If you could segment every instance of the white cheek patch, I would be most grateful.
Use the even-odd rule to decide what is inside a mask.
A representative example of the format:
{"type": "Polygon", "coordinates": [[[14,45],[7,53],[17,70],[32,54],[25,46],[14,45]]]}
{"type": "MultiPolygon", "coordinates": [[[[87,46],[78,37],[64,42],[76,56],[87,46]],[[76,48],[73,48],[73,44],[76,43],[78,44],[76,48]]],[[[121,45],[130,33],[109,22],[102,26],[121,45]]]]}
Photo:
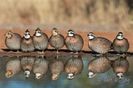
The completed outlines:
{"type": "Polygon", "coordinates": [[[89,39],[94,39],[94,36],[89,36],[88,35],[89,39]]]}
{"type": "Polygon", "coordinates": [[[41,33],[36,32],[36,36],[38,37],[42,35],[41,33]]]}
{"type": "Polygon", "coordinates": [[[25,39],[29,39],[31,36],[29,34],[25,34],[24,37],[25,39]]]}
{"type": "Polygon", "coordinates": [[[71,37],[75,35],[71,33],[68,33],[68,37],[69,36],[71,37]]]}
{"type": "Polygon", "coordinates": [[[117,73],[117,75],[119,78],[120,80],[123,76],[123,73],[117,73]]]}
{"type": "Polygon", "coordinates": [[[117,36],[117,39],[123,39],[123,36],[117,36]]]}
{"type": "Polygon", "coordinates": [[[25,71],[24,73],[26,77],[29,77],[30,73],[30,71],[25,71]]]}
{"type": "Polygon", "coordinates": [[[41,73],[36,73],[35,75],[36,79],[40,79],[41,75],[41,73]]]}
{"type": "Polygon", "coordinates": [[[92,72],[89,72],[88,75],[89,78],[92,78],[96,75],[92,72]]]}
{"type": "Polygon", "coordinates": [[[75,76],[71,73],[67,75],[69,76],[66,78],[70,79],[73,79],[74,77],[75,76]]]}
{"type": "Polygon", "coordinates": [[[53,31],[53,35],[58,35],[58,33],[53,31]]]}

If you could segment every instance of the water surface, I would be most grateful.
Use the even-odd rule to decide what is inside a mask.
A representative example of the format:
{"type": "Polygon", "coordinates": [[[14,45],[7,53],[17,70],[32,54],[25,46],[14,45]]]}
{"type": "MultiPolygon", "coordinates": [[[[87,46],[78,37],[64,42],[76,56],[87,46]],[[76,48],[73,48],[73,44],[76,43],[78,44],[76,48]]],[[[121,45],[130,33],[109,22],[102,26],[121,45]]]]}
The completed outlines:
{"type": "MultiPolygon", "coordinates": [[[[94,78],[90,79],[89,80],[87,73],[88,75],[88,64],[92,59],[96,59],[95,58],[94,56],[89,54],[84,54],[86,55],[82,55],[83,65],[84,65],[81,74],[76,75],[74,79],[72,80],[67,79],[67,75],[64,71],[60,76],[59,79],[54,81],[52,80],[51,79],[51,74],[49,70],[47,73],[42,79],[38,80],[35,79],[33,73],[30,78],[26,79],[22,71],[14,76],[10,78],[6,78],[4,74],[5,74],[5,67],[7,62],[12,59],[16,57],[1,57],[0,60],[0,88],[133,88],[133,68],[132,70],[133,65],[133,61],[132,56],[128,56],[127,59],[129,63],[129,68],[127,73],[125,74],[123,79],[119,80],[115,73],[113,71],[111,67],[108,71],[107,71],[103,73],[97,74],[94,78]]],[[[72,56],[67,57],[62,56],[58,57],[61,58],[64,62],[64,63],[72,56]]],[[[116,54],[115,56],[109,57],[107,57],[111,60],[115,60],[118,56],[116,54]]],[[[50,62],[55,57],[49,57],[46,59],[50,62]]],[[[16,58],[20,59],[22,58],[18,58],[18,57],[16,58]]]]}

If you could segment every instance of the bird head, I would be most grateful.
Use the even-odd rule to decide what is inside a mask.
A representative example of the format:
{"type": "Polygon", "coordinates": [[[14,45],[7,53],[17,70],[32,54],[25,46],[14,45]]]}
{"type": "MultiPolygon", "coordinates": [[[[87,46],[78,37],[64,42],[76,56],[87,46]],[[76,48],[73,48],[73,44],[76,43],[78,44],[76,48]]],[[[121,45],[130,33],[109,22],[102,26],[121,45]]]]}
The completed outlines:
{"type": "Polygon", "coordinates": [[[52,74],[52,80],[57,80],[59,75],[57,72],[56,74],[52,74]]]}
{"type": "Polygon", "coordinates": [[[95,77],[96,74],[94,72],[90,71],[88,73],[88,78],[92,78],[95,77]]]}
{"type": "Polygon", "coordinates": [[[7,70],[5,74],[6,77],[9,78],[13,76],[13,74],[12,70],[7,70]]]}
{"type": "Polygon", "coordinates": [[[89,32],[88,35],[87,35],[89,40],[93,40],[95,37],[94,33],[93,32],[89,32]]]}
{"type": "Polygon", "coordinates": [[[71,36],[69,37],[74,36],[75,32],[74,31],[70,29],[71,30],[68,30],[67,34],[69,35],[67,36],[71,36]]]}
{"type": "Polygon", "coordinates": [[[35,36],[37,36],[38,37],[42,35],[42,32],[40,28],[37,28],[35,31],[35,36]]]}
{"type": "Polygon", "coordinates": [[[117,39],[122,40],[124,37],[123,33],[121,32],[119,32],[116,37],[117,39]]]}
{"type": "Polygon", "coordinates": [[[42,75],[41,73],[35,73],[35,78],[37,79],[41,79],[42,75]]]}
{"type": "Polygon", "coordinates": [[[30,70],[28,69],[27,68],[24,72],[25,77],[28,78],[29,78],[30,74],[30,70]]]}
{"type": "Polygon", "coordinates": [[[53,28],[52,31],[53,36],[54,35],[58,35],[58,29],[57,28],[53,28]]]}
{"type": "Polygon", "coordinates": [[[6,38],[11,38],[13,36],[13,32],[11,31],[9,31],[5,34],[6,38]]]}
{"type": "Polygon", "coordinates": [[[30,39],[31,38],[29,30],[27,29],[24,34],[24,38],[26,39],[30,39]]]}

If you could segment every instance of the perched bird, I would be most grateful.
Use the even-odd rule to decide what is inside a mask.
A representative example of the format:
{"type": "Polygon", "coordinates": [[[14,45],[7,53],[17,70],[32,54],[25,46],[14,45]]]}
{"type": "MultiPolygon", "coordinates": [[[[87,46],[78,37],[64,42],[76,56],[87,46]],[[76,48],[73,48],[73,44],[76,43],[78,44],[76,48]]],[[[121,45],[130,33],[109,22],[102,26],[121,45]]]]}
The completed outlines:
{"type": "Polygon", "coordinates": [[[21,49],[23,52],[27,52],[34,51],[34,47],[33,40],[28,29],[26,30],[21,42],[21,49]]]}
{"type": "Polygon", "coordinates": [[[127,72],[129,67],[129,63],[127,59],[126,60],[126,56],[122,57],[124,56],[120,56],[119,58],[114,61],[113,60],[112,66],[113,70],[116,74],[119,79],[122,79],[123,78],[125,73],[127,72]]]}
{"type": "Polygon", "coordinates": [[[64,64],[61,60],[57,59],[56,59],[53,61],[52,62],[50,65],[50,70],[52,74],[52,80],[57,80],[59,76],[64,70],[64,64]]]}
{"type": "Polygon", "coordinates": [[[6,71],[5,76],[8,78],[12,77],[19,72],[20,72],[21,68],[20,64],[20,60],[19,59],[15,57],[16,58],[12,58],[12,60],[9,60],[6,65],[6,71]]]}
{"type": "Polygon", "coordinates": [[[124,37],[123,33],[121,32],[119,32],[114,40],[112,44],[114,50],[119,53],[126,53],[128,51],[129,47],[129,43],[127,39],[125,38],[124,37]]]}
{"type": "Polygon", "coordinates": [[[77,52],[81,50],[82,50],[84,42],[82,37],[78,34],[77,34],[72,30],[68,30],[67,36],[65,40],[66,47],[69,48],[67,49],[73,52],[77,52]]]}
{"type": "Polygon", "coordinates": [[[63,35],[59,34],[59,33],[57,29],[58,28],[53,28],[51,37],[50,37],[49,41],[50,45],[56,49],[57,50],[57,54],[58,54],[58,50],[62,48],[64,45],[64,39],[63,35]]]}
{"type": "Polygon", "coordinates": [[[33,38],[33,41],[35,49],[42,51],[44,51],[48,46],[48,36],[44,33],[43,33],[38,27],[35,31],[33,38]]]}
{"type": "Polygon", "coordinates": [[[103,73],[107,71],[111,68],[111,63],[109,59],[108,61],[108,58],[103,56],[99,56],[101,57],[98,57],[90,61],[88,65],[88,69],[89,73],[88,71],[88,77],[91,78],[95,77],[97,73],[103,73]]]}
{"type": "Polygon", "coordinates": [[[18,33],[14,33],[11,31],[10,31],[5,34],[6,38],[5,39],[5,43],[8,49],[13,50],[18,50],[16,51],[20,50],[21,38],[21,37],[18,33]]]}
{"type": "Polygon", "coordinates": [[[83,68],[83,62],[81,57],[80,56],[76,57],[72,56],[73,57],[69,58],[65,65],[65,71],[68,75],[67,77],[68,79],[72,79],[76,76],[74,75],[80,74],[83,68]]]}
{"type": "Polygon", "coordinates": [[[48,62],[45,58],[39,57],[37,58],[36,58],[33,68],[33,72],[35,75],[36,80],[37,79],[41,79],[43,75],[45,75],[47,73],[48,69],[48,62]]]}
{"type": "Polygon", "coordinates": [[[21,58],[21,66],[24,72],[25,77],[28,78],[29,77],[32,70],[34,63],[34,59],[36,58],[29,56],[25,56],[21,58]]]}
{"type": "Polygon", "coordinates": [[[113,43],[109,40],[103,37],[96,37],[91,31],[88,35],[89,41],[89,48],[93,51],[101,54],[105,54],[111,49],[111,45],[113,43]]]}

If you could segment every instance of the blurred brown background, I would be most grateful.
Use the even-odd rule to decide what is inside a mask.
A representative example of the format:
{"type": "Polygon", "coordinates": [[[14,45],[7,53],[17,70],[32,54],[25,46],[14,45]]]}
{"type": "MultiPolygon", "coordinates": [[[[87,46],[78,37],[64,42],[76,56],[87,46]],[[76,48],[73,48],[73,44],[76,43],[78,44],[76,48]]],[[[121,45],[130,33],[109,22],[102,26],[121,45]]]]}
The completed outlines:
{"type": "Polygon", "coordinates": [[[67,24],[76,25],[82,25],[97,24],[104,25],[109,24],[114,25],[118,25],[125,30],[131,30],[130,27],[130,26],[133,22],[132,23],[133,17],[133,9],[132,11],[133,5],[133,1],[131,0],[0,0],[1,1],[0,6],[0,24],[44,24],[59,24],[63,25],[67,24]]]}

